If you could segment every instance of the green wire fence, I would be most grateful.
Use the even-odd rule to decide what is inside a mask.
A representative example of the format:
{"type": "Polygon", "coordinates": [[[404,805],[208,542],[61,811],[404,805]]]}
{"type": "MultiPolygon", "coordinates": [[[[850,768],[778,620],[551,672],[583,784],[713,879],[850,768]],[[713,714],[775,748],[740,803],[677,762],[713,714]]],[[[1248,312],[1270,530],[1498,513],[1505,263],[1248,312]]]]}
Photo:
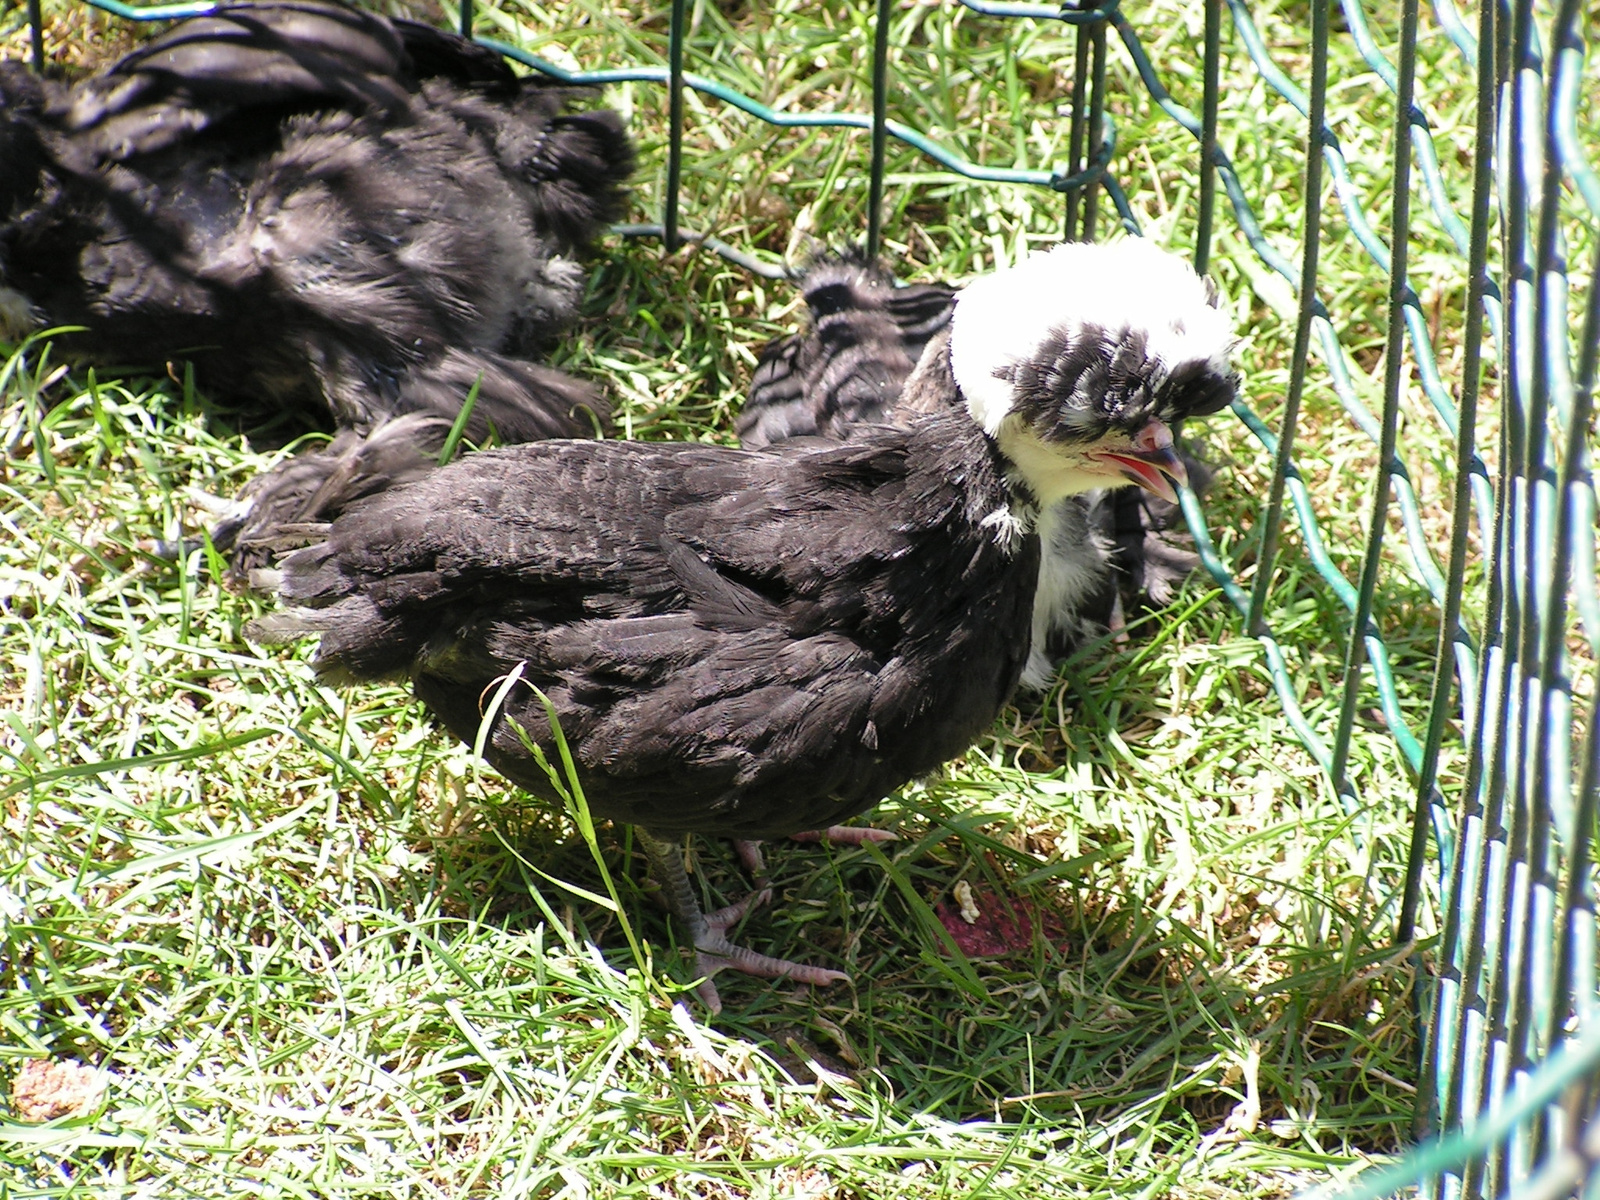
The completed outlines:
{"type": "MultiPolygon", "coordinates": [[[[1600,806],[1600,687],[1576,693],[1574,681],[1600,657],[1600,610],[1595,571],[1595,499],[1589,457],[1600,327],[1599,261],[1589,265],[1580,318],[1569,313],[1568,244],[1600,246],[1600,179],[1586,157],[1581,126],[1584,11],[1577,1],[1481,0],[1473,30],[1451,0],[1436,0],[1431,17],[1452,43],[1459,84],[1475,95],[1475,155],[1470,195],[1453,195],[1443,176],[1428,109],[1439,81],[1417,79],[1418,0],[1385,15],[1395,57],[1380,49],[1360,0],[1309,4],[1309,86],[1278,65],[1245,0],[1206,0],[1200,115],[1175,100],[1139,39],[1137,6],[959,3],[984,19],[1056,22],[1072,72],[1068,161],[1034,169],[977,165],[887,115],[890,0],[876,0],[871,113],[782,112],[685,68],[686,0],[672,0],[666,62],[573,72],[498,39],[478,40],[525,65],[572,83],[658,83],[670,89],[666,181],[660,224],[624,226],[624,235],[660,237],[669,249],[691,239],[768,276],[788,268],[690,228],[681,211],[686,88],[776,125],[869,130],[868,250],[880,248],[888,139],[895,138],[973,182],[1035,185],[1061,193],[1063,236],[1091,240],[1101,231],[1101,196],[1133,232],[1139,223],[1111,169],[1118,150],[1107,85],[1108,36],[1113,32],[1150,98],[1195,139],[1195,263],[1202,272],[1225,222],[1297,296],[1290,378],[1276,429],[1241,402],[1234,412],[1277,463],[1260,524],[1253,585],[1245,587],[1217,551],[1193,493],[1182,501],[1204,563],[1261,647],[1277,695],[1296,731],[1352,812],[1361,802],[1347,767],[1365,676],[1416,783],[1415,824],[1395,940],[1410,945],[1433,858],[1444,931],[1419,973],[1425,1033],[1414,1153],[1316,1196],[1377,1197],[1415,1186],[1427,1197],[1600,1195],[1600,1049],[1593,843],[1600,806]],[[1219,135],[1219,61],[1225,25],[1269,89],[1305,119],[1298,150],[1304,185],[1303,240],[1298,264],[1269,244],[1219,135]],[[1308,380],[1328,388],[1378,453],[1359,573],[1349,579],[1335,564],[1295,458],[1297,423],[1308,380]],[[1341,701],[1332,728],[1317,728],[1301,706],[1287,648],[1274,632],[1270,597],[1286,531],[1350,615],[1341,701]],[[1386,213],[1373,212],[1326,120],[1331,38],[1346,38],[1395,101],[1386,213]],[[1318,268],[1335,218],[1388,283],[1381,412],[1363,402],[1318,268]],[[1408,570],[1440,612],[1435,683],[1422,720],[1406,714],[1374,614],[1387,545],[1398,529],[1408,570]],[[1425,535],[1426,511],[1398,446],[1402,392],[1411,377],[1456,439],[1449,558],[1438,562],[1425,535]],[[1410,260],[1414,199],[1455,248],[1466,293],[1459,366],[1442,371],[1410,260]],[[1464,750],[1465,776],[1445,789],[1438,769],[1447,738],[1464,750]],[[1480,426],[1496,429],[1492,473],[1474,440],[1480,426]],[[1480,392],[1491,369],[1498,411],[1480,413],[1480,392]]],[[[89,2],[132,20],[172,19],[212,11],[208,3],[134,8],[114,0],[89,2]]],[[[43,61],[37,0],[30,0],[36,61],[43,61]]],[[[463,0],[459,28],[474,33],[472,3],[463,0]]]]}

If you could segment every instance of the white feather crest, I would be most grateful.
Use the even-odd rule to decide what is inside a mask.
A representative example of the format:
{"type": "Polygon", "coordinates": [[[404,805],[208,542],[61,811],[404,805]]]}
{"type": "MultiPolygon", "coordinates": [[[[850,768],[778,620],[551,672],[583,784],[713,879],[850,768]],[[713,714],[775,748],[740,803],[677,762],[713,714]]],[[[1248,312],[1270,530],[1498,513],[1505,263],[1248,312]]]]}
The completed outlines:
{"type": "Polygon", "coordinates": [[[1167,372],[1187,363],[1205,361],[1217,374],[1225,376],[1234,339],[1229,315],[1210,304],[1207,286],[1186,260],[1139,238],[1103,244],[1065,243],[1031,256],[1019,264],[976,279],[959,294],[952,323],[951,366],[973,418],[992,436],[1012,407],[1012,386],[994,372],[1031,356],[1051,333],[1095,324],[1116,336],[1134,327],[1146,330],[1149,352],[1167,372]]]}

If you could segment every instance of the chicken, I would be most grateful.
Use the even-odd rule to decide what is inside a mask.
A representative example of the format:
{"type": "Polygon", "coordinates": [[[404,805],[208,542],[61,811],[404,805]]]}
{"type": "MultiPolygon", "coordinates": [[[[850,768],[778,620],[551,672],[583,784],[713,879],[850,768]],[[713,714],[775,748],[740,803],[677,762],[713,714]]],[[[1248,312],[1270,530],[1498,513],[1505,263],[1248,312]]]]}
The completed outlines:
{"type": "Polygon", "coordinates": [[[995,719],[1026,666],[1040,555],[1035,520],[1067,496],[1130,479],[1167,496],[1185,471],[1173,452],[1170,422],[1213,407],[1233,387],[1225,369],[1226,321],[1175,307],[1158,327],[1090,326],[1060,298],[1078,260],[1058,250],[970,284],[906,383],[903,401],[922,414],[897,425],[865,425],[843,444],[803,438],[764,452],[695,444],[551,441],[479,452],[345,512],[319,543],[286,558],[277,585],[290,610],[259,622],[250,633],[265,642],[321,633],[315,668],[330,683],[403,678],[454,735],[472,744],[486,721],[485,756],[506,777],[542,798],[556,793],[530,742],[558,762],[543,695],[557,716],[592,813],[635,826],[669,899],[697,945],[702,998],[715,1011],[721,1002],[710,977],[723,967],[821,984],[843,979],[841,972],[761,955],[729,941],[727,928],[749,905],[706,916],[694,901],[677,839],[691,832],[758,840],[825,828],[865,811],[901,785],[963,752],[995,719]],[[505,684],[499,708],[483,706],[505,684]]]}
{"type": "MultiPolygon", "coordinates": [[[[800,284],[811,321],[804,332],[776,341],[762,351],[738,426],[743,446],[760,447],[801,436],[851,437],[860,424],[910,419],[915,413],[901,401],[902,389],[929,341],[947,325],[958,292],[939,283],[897,287],[887,271],[855,254],[822,256],[808,269],[800,284]]],[[[1174,501],[1146,490],[1118,487],[1069,496],[1040,520],[1043,544],[1040,586],[1033,618],[1034,649],[1023,681],[1035,689],[1047,687],[1054,673],[1054,660],[1124,621],[1124,613],[1166,604],[1199,560],[1169,533],[1182,519],[1174,501]]],[[[1079,294],[1086,311],[1105,280],[1123,275],[1150,280],[1152,294],[1173,285],[1193,304],[1215,303],[1214,294],[1179,260],[1139,241],[1069,250],[1081,268],[1063,281],[1079,294]]],[[[1201,489],[1210,472],[1179,449],[1192,483],[1201,489]]],[[[1120,319],[1141,320],[1136,310],[1120,319]]]]}
{"type": "MultiPolygon", "coordinates": [[[[85,326],[69,345],[103,362],[148,363],[188,357],[208,390],[253,405],[324,408],[338,430],[362,437],[392,418],[415,413],[444,419],[401,426],[410,436],[431,436],[411,459],[435,455],[470,390],[478,389],[467,436],[509,441],[590,434],[608,409],[594,387],[530,360],[573,320],[586,284],[578,256],[621,210],[633,153],[617,116],[607,110],[571,111],[582,91],[516,77],[496,53],[420,23],[382,18],[327,0],[231,5],[181,24],[101,73],[71,88],[37,78],[15,62],[0,65],[0,279],[41,322],[85,326]]],[[[348,499],[331,486],[349,438],[330,457],[293,462],[252,489],[255,506],[218,528],[242,550],[269,542],[284,519],[326,519],[348,499]]]]}

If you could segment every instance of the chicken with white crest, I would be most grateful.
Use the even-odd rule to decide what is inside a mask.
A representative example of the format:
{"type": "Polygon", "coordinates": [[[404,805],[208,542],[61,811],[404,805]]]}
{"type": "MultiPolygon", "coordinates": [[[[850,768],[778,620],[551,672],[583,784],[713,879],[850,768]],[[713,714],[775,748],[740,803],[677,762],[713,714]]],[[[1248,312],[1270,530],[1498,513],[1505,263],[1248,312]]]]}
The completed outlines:
{"type": "MultiPolygon", "coordinates": [[[[1115,427],[1128,432],[1128,443],[1104,450],[1105,461],[1140,492],[1101,483],[1040,506],[1042,558],[1026,684],[1043,689],[1053,676],[1052,659],[1121,620],[1122,605],[1141,608],[1166,602],[1198,560],[1168,534],[1180,519],[1172,479],[1190,477],[1199,486],[1210,472],[1174,444],[1173,432],[1184,418],[1216,412],[1234,396],[1236,377],[1228,365],[1231,329],[1214,290],[1178,257],[1137,239],[1103,245],[1069,243],[970,286],[990,296],[962,321],[960,337],[972,371],[981,400],[992,390],[1009,407],[1013,390],[1064,406],[1056,440],[1101,436],[1115,427]],[[1049,344],[1045,365],[1017,369],[1016,346],[1049,344]]],[[[738,427],[745,445],[759,447],[806,435],[847,438],[874,422],[900,423],[960,401],[943,363],[920,376],[915,367],[924,351],[944,355],[950,314],[962,292],[926,282],[897,288],[886,271],[854,254],[819,258],[800,281],[811,326],[763,350],[738,427]]],[[[1013,432],[1010,452],[1019,460],[1042,452],[1013,432]]]]}
{"type": "Polygon", "coordinates": [[[635,826],[677,914],[692,932],[706,1004],[721,1004],[710,976],[725,968],[825,985],[845,979],[843,972],[756,953],[729,940],[727,929],[749,906],[702,914],[685,873],[679,838],[692,832],[756,840],[827,828],[865,811],[898,787],[961,753],[992,724],[1026,666],[1039,565],[1038,512],[1066,495],[1135,478],[1167,492],[1184,474],[1165,429],[1176,417],[1221,405],[1233,380],[1179,333],[1162,339],[1111,322],[1091,328],[1078,307],[1061,301],[1081,260],[1059,250],[970,285],[958,298],[948,329],[932,338],[900,397],[916,414],[899,423],[864,426],[843,444],[803,438],[764,452],[697,444],[549,441],[475,453],[415,483],[353,506],[328,528],[323,542],[286,558],[277,585],[290,610],[257,623],[251,634],[265,642],[321,633],[315,669],[331,682],[402,677],[457,737],[472,743],[486,720],[485,757],[508,778],[547,799],[556,792],[525,737],[558,761],[542,694],[552,704],[593,814],[635,826]]]}

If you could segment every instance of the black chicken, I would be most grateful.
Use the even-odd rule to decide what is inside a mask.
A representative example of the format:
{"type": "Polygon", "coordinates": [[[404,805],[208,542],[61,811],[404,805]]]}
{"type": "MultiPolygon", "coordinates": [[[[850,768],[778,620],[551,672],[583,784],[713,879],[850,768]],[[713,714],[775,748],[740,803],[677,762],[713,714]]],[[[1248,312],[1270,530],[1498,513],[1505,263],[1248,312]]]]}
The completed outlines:
{"type": "MultiPolygon", "coordinates": [[[[758,448],[799,436],[851,437],[861,424],[910,420],[916,413],[900,402],[902,389],[927,345],[948,323],[958,291],[937,283],[897,286],[885,270],[854,253],[820,257],[799,284],[810,316],[808,329],[769,344],[761,353],[738,428],[743,446],[758,448]]],[[[1023,678],[1027,685],[1041,689],[1050,682],[1054,660],[1124,619],[1122,614],[1168,603],[1199,559],[1171,534],[1182,518],[1174,501],[1145,489],[1117,487],[1068,496],[1041,518],[1041,580],[1033,617],[1034,649],[1023,678]]],[[[1192,299],[1202,286],[1181,262],[1141,242],[1067,252],[1080,256],[1082,271],[1065,277],[1074,289],[1086,289],[1085,306],[1121,271],[1153,290],[1171,283],[1192,299]]],[[[1202,490],[1210,472],[1179,448],[1191,485],[1202,490]]]]}
{"type": "MultiPolygon", "coordinates": [[[[1225,321],[1178,295],[1144,311],[1156,325],[1088,324],[1072,296],[1081,260],[1060,250],[972,284],[906,384],[904,401],[926,414],[899,426],[867,425],[843,444],[804,439],[764,452],[691,444],[550,441],[477,453],[346,512],[317,544],[285,559],[279,592],[296,609],[261,622],[251,635],[268,642],[321,632],[316,669],[332,682],[403,677],[456,736],[472,742],[499,683],[516,676],[489,725],[485,754],[500,772],[541,797],[553,789],[522,737],[550,748],[551,728],[532,683],[552,700],[593,812],[635,826],[679,916],[690,927],[703,976],[724,967],[827,984],[842,974],[759,955],[728,941],[726,927],[747,905],[706,917],[695,903],[676,838],[695,831],[753,840],[824,828],[866,810],[903,783],[960,753],[992,723],[1025,666],[1039,558],[1034,519],[1064,496],[1130,479],[1165,494],[1182,474],[1167,423],[1215,407],[1231,393],[1225,321]]],[[[709,978],[701,993],[714,1011],[719,1003],[709,978]]]]}
{"type": "Polygon", "coordinates": [[[573,318],[586,281],[576,257],[620,211],[633,153],[615,113],[569,110],[582,91],[515,76],[498,54],[421,23],[383,18],[327,0],[224,5],[212,15],[186,21],[102,73],[70,88],[37,78],[16,62],[0,65],[0,279],[44,322],[87,326],[70,344],[102,360],[145,363],[188,357],[209,390],[250,402],[324,407],[347,435],[335,450],[254,483],[251,507],[217,530],[246,551],[287,520],[326,519],[354,496],[337,488],[361,439],[388,419],[412,413],[444,419],[409,422],[386,435],[390,452],[406,438],[426,438],[406,454],[368,454],[398,464],[426,464],[476,384],[468,436],[514,441],[589,434],[607,409],[592,387],[528,360],[573,318]]]}

